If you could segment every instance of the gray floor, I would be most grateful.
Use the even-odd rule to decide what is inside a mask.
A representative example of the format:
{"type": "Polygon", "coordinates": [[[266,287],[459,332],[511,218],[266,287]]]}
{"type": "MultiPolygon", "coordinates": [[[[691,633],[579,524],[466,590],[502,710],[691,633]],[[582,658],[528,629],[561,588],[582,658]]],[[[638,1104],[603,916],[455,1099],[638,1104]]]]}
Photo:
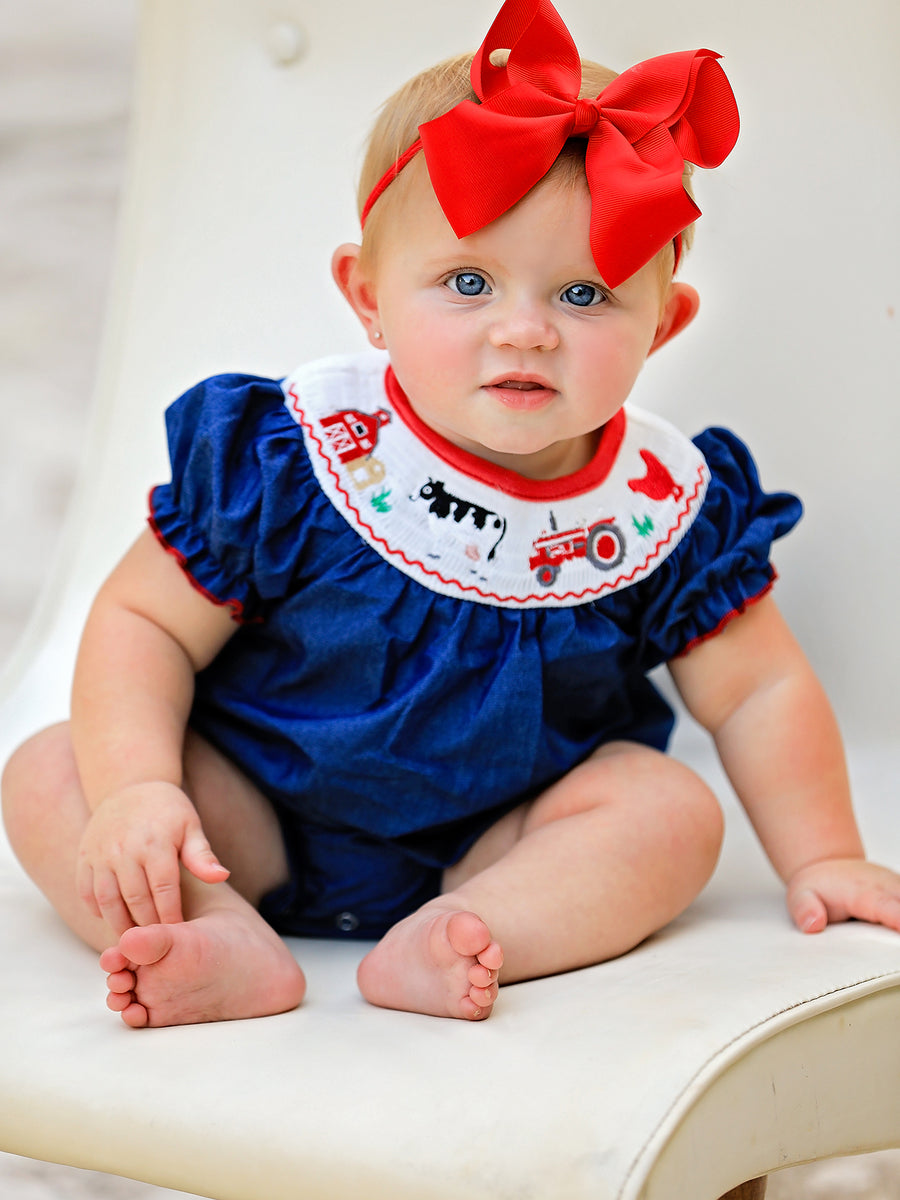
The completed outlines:
{"type": "MultiPolygon", "coordinates": [[[[134,0],[28,0],[28,4],[0,1],[0,451],[0,663],[16,645],[58,542],[63,513],[72,487],[84,435],[115,217],[123,170],[136,7],[134,0]]],[[[900,1200],[900,1150],[791,1170],[771,1178],[770,1200],[900,1200]]],[[[175,1200],[184,1193],[0,1154],[0,1200],[175,1200]]]]}

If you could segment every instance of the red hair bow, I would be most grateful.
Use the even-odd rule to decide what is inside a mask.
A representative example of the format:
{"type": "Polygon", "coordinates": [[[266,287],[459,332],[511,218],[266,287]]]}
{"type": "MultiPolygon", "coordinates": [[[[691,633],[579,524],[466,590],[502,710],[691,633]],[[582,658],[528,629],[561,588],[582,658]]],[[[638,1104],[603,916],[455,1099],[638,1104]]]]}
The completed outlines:
{"type": "MultiPolygon", "coordinates": [[[[593,100],[578,100],[581,77],[580,57],[569,32],[550,0],[506,0],[474,59],[471,71],[472,87],[483,103],[464,101],[419,129],[431,183],[451,227],[460,239],[485,226],[509,209],[545,176],[570,137],[587,137],[586,170],[592,201],[590,237],[593,256],[604,281],[613,288],[634,273],[701,214],[681,182],[684,159],[703,167],[716,167],[730,152],[738,136],[739,120],[733,93],[714,52],[702,49],[651,58],[623,72],[593,100]],[[509,49],[505,66],[491,63],[493,50],[509,49]]],[[[411,147],[383,182],[382,190],[418,147],[411,147]]]]}

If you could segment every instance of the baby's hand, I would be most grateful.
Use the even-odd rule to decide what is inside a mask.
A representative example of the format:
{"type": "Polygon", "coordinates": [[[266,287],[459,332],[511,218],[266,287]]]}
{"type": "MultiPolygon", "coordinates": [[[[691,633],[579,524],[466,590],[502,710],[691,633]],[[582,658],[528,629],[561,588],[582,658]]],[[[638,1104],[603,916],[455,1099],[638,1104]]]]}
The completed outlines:
{"type": "Polygon", "coordinates": [[[182,918],[180,864],[205,883],[222,882],[230,873],[216,858],[203,832],[195,807],[177,786],[162,781],[130,786],[106,798],[94,812],[79,845],[76,880],[79,896],[94,914],[103,917],[118,935],[134,925],[181,922],[182,918]]]}
{"type": "Polygon", "coordinates": [[[801,869],[790,879],[787,892],[787,904],[791,916],[798,928],[807,933],[820,932],[830,923],[856,919],[883,925],[900,932],[900,874],[862,859],[836,859],[817,862],[801,869]]]}

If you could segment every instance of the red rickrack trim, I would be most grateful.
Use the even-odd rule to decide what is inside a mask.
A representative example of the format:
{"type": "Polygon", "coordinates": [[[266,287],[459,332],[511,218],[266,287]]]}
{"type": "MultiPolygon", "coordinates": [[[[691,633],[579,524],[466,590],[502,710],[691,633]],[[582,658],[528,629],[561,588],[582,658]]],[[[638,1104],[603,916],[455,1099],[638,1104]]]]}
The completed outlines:
{"type": "Polygon", "coordinates": [[[191,586],[206,599],[218,607],[228,608],[234,620],[239,624],[262,624],[262,618],[248,618],[244,616],[244,603],[236,598],[224,600],[212,593],[197,580],[188,567],[185,555],[168,541],[156,521],[153,505],[153,497],[157,487],[150,490],[148,499],[150,513],[147,519],[149,526],[162,548],[175,559],[191,586]]]}
{"type": "Polygon", "coordinates": [[[372,542],[382,547],[388,556],[401,559],[405,563],[440,581],[444,586],[463,593],[473,592],[484,600],[503,605],[527,606],[532,601],[538,601],[541,608],[549,600],[581,600],[586,597],[598,598],[629,584],[655,560],[676,535],[691,512],[693,504],[703,488],[707,474],[705,462],[699,466],[693,488],[676,523],[663,541],[659,542],[651,553],[627,575],[623,575],[596,588],[586,588],[579,592],[570,591],[560,594],[555,592],[531,593],[523,597],[514,595],[501,596],[460,580],[449,578],[418,560],[409,558],[403,549],[390,546],[364,519],[341,482],[326,448],[306,417],[296,383],[292,383],[287,392],[298,420],[315,446],[348,510],[355,516],[357,526],[366,531],[372,542]]]}
{"type": "Polygon", "coordinates": [[[717,636],[736,618],[743,614],[748,608],[762,600],[772,589],[778,577],[775,568],[769,565],[770,578],[768,583],[757,593],[745,600],[738,606],[725,615],[713,629],[692,639],[675,657],[680,658],[686,655],[698,645],[717,636]]]}

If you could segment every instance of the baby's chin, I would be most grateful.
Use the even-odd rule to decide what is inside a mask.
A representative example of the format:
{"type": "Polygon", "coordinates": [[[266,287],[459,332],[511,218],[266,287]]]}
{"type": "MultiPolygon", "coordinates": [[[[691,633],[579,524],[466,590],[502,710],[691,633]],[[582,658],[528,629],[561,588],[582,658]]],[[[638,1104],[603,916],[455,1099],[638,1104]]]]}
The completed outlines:
{"type": "Polygon", "coordinates": [[[552,441],[532,435],[491,439],[491,444],[472,451],[480,457],[496,466],[503,468],[528,479],[542,481],[560,478],[573,474],[587,466],[594,456],[598,435],[596,430],[571,439],[552,441]]]}

